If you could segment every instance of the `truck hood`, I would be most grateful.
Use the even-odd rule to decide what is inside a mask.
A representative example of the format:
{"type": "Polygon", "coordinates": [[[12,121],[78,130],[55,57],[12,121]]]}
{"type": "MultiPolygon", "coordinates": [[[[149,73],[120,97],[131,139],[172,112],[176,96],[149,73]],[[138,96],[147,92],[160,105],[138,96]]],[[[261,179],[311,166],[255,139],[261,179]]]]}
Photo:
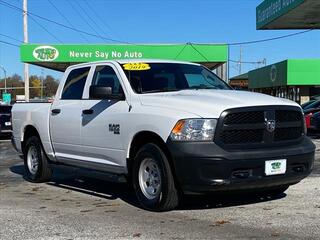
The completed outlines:
{"type": "Polygon", "coordinates": [[[139,95],[142,105],[164,108],[168,108],[195,114],[204,118],[218,118],[223,111],[231,108],[248,107],[272,105],[276,105],[299,106],[299,105],[292,101],[263,94],[243,91],[229,90],[214,90],[203,89],[199,90],[184,90],[176,92],[156,93],[139,95]]]}

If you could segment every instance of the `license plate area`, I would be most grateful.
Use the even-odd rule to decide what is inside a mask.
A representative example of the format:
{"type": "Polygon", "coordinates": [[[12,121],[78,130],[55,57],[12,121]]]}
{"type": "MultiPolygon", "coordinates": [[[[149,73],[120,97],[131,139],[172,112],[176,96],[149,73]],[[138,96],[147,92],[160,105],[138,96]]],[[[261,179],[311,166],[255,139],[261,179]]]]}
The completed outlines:
{"type": "Polygon", "coordinates": [[[287,164],[287,160],[285,159],[279,159],[275,160],[271,160],[265,161],[265,175],[268,176],[284,174],[286,173],[287,164]]]}
{"type": "Polygon", "coordinates": [[[5,122],[5,126],[11,126],[11,122],[5,122]]]}

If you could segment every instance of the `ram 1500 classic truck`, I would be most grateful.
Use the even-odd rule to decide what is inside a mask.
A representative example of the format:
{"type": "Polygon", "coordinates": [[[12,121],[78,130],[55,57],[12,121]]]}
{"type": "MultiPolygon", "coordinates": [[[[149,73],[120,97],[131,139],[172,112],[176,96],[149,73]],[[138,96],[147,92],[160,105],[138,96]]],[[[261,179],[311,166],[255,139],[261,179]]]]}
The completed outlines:
{"type": "Polygon", "coordinates": [[[33,182],[49,181],[52,173],[52,164],[63,164],[106,172],[122,179],[126,178],[132,182],[138,200],[144,208],[157,211],[171,210],[178,205],[180,193],[199,194],[226,191],[267,191],[274,194],[283,192],[291,185],[297,183],[308,175],[313,167],[315,147],[306,135],[304,120],[301,108],[295,102],[258,93],[233,90],[210,70],[199,64],[160,60],[144,60],[140,59],[98,62],[75,65],[67,68],[59,86],[53,103],[29,103],[15,104],[13,108],[13,143],[17,150],[23,154],[27,178],[33,182]]]}

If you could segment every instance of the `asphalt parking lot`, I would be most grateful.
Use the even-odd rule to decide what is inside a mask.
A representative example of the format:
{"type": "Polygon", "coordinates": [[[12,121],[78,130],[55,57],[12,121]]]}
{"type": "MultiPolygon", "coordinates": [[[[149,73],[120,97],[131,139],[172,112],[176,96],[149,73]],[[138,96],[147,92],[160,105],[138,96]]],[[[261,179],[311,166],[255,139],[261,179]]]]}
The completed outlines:
{"type": "Polygon", "coordinates": [[[188,197],[179,209],[170,212],[160,213],[149,212],[141,209],[136,202],[134,195],[126,184],[117,184],[102,180],[103,176],[92,177],[90,173],[71,168],[67,169],[56,168],[51,182],[43,184],[33,184],[23,180],[24,171],[21,159],[11,146],[10,141],[6,138],[0,138],[0,239],[146,239],[320,239],[320,154],[320,140],[313,139],[317,146],[317,152],[315,168],[312,175],[298,184],[293,186],[284,194],[273,198],[266,196],[251,195],[220,197],[188,197]]]}

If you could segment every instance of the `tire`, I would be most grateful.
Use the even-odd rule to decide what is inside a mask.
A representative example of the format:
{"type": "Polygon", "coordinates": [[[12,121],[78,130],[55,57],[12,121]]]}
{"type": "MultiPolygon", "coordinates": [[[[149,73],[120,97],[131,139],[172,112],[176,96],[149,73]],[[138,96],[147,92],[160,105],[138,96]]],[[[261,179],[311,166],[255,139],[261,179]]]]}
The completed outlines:
{"type": "Polygon", "coordinates": [[[26,142],[24,154],[24,163],[26,175],[26,178],[28,181],[36,183],[47,182],[51,179],[52,174],[52,170],[49,166],[48,161],[43,149],[40,139],[36,136],[32,136],[26,140],[26,142]]]}
{"type": "Polygon", "coordinates": [[[132,172],[132,182],[138,201],[144,209],[155,211],[168,211],[177,207],[179,202],[178,193],[171,168],[167,158],[163,151],[155,144],[150,143],[143,146],[136,155],[134,160],[132,172]]]}

